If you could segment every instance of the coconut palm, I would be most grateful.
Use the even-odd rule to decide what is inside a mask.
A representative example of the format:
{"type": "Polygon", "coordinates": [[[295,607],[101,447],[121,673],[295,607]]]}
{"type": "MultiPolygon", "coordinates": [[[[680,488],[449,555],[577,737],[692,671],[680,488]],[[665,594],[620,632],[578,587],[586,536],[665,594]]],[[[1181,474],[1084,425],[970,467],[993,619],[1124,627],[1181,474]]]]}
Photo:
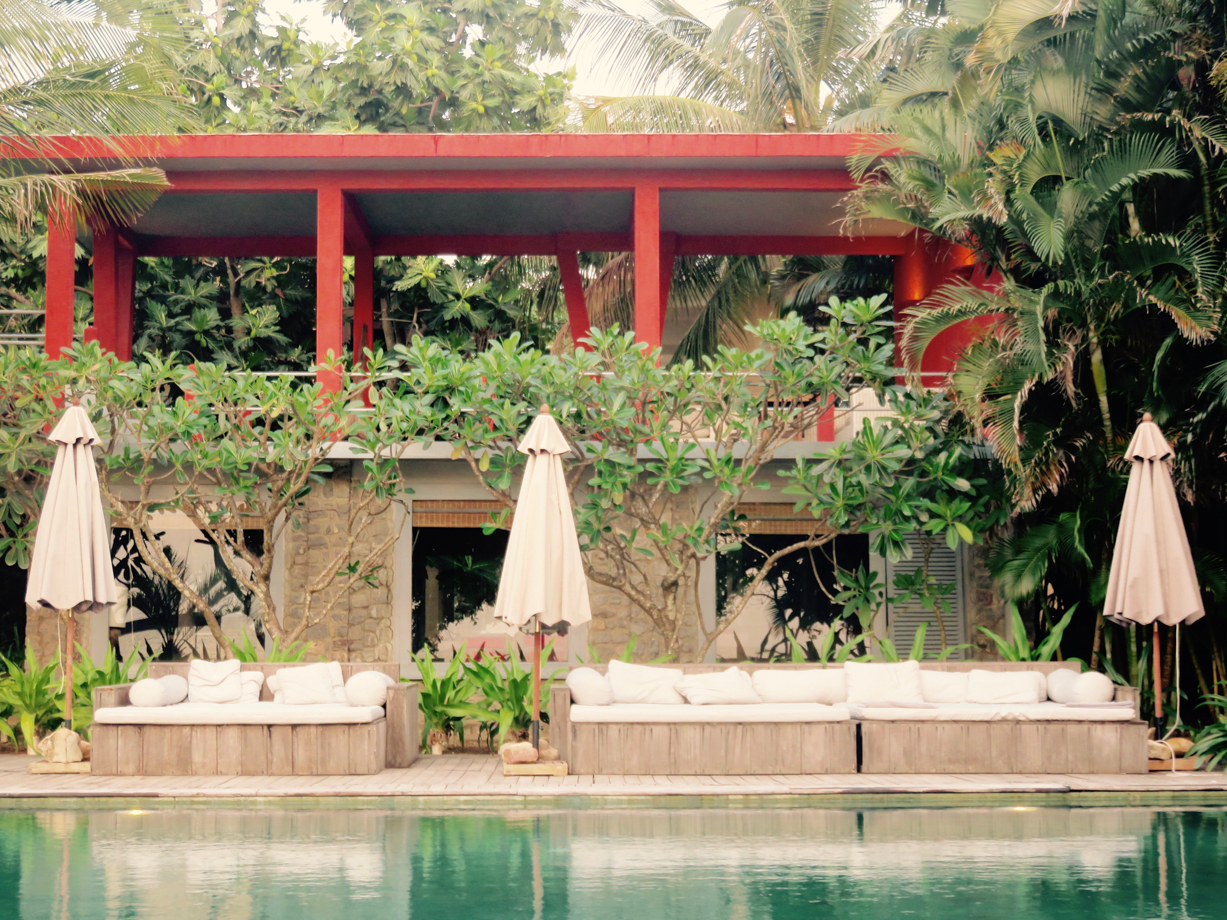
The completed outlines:
{"type": "Polygon", "coordinates": [[[0,174],[0,223],[23,228],[35,222],[55,199],[73,204],[77,212],[123,222],[147,207],[166,184],[161,171],[136,166],[141,150],[122,137],[173,132],[189,125],[187,110],[178,104],[176,54],[183,44],[182,7],[174,0],[82,0],[73,3],[54,0],[0,0],[0,134],[8,148],[49,163],[50,169],[37,175],[24,174],[25,159],[5,158],[0,174]],[[125,164],[124,168],[71,174],[56,172],[61,149],[55,138],[69,135],[101,139],[101,151],[125,164]]]}

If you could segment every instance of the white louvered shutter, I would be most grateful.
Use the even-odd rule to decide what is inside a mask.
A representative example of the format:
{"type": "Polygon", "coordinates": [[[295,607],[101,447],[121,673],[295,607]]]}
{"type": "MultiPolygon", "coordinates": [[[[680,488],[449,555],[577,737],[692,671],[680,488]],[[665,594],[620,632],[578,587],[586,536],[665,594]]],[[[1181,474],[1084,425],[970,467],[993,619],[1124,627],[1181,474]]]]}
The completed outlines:
{"type": "MultiPolygon", "coordinates": [[[[951,609],[949,615],[943,614],[948,646],[960,645],[967,641],[962,562],[962,554],[949,549],[943,539],[934,542],[930,558],[929,569],[931,579],[940,584],[955,584],[955,591],[946,599],[951,609]]],[[[904,604],[888,604],[886,608],[888,635],[902,658],[908,655],[920,623],[929,622],[925,638],[925,653],[935,658],[942,650],[941,634],[935,614],[914,601],[904,604]]],[[[923,567],[923,554],[919,535],[909,535],[907,540],[912,549],[912,558],[894,563],[887,561],[885,565],[887,590],[892,592],[896,573],[913,573],[923,567]]],[[[949,660],[963,660],[965,649],[948,655],[949,660]]]]}

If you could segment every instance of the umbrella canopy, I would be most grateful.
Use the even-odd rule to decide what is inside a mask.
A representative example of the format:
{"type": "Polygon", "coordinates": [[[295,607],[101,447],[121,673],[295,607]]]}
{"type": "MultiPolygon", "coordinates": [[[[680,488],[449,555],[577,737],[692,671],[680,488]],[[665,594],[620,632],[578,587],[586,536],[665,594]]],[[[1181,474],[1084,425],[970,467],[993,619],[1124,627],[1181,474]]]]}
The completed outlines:
{"type": "Polygon", "coordinates": [[[1158,427],[1146,413],[1125,454],[1132,464],[1113,557],[1105,602],[1105,615],[1115,620],[1143,624],[1158,622],[1168,625],[1193,622],[1205,615],[1191,553],[1171,477],[1170,463],[1173,451],[1158,427]]]}
{"type": "Polygon", "coordinates": [[[591,615],[587,584],[561,458],[570,448],[557,423],[543,406],[542,414],[534,420],[518,449],[528,455],[502,569],[494,616],[510,626],[523,627],[536,617],[542,626],[554,626],[564,622],[573,626],[590,621],[591,615]]]}
{"type": "Polygon", "coordinates": [[[73,405],[67,411],[49,437],[58,447],[37,529],[29,572],[26,601],[30,605],[80,612],[99,610],[117,600],[107,525],[103,510],[92,447],[100,440],[84,409],[73,405]]]}

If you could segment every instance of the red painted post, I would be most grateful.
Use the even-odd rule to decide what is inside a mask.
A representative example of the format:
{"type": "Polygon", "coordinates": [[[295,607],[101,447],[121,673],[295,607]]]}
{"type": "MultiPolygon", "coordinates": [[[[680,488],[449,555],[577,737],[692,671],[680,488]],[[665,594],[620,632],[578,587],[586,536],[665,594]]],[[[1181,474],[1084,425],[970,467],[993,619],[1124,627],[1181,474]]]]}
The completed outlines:
{"type": "Polygon", "coordinates": [[[668,304],[677,246],[677,233],[662,233],[660,239],[660,274],[659,278],[660,292],[659,296],[660,310],[660,334],[662,341],[664,328],[667,316],[668,304]]]}
{"type": "Polygon", "coordinates": [[[586,304],[583,280],[580,271],[576,252],[560,247],[557,256],[571,332],[571,337],[575,347],[588,350],[588,346],[579,340],[590,334],[590,319],[586,304]]]}
{"type": "Polygon", "coordinates": [[[640,185],[636,187],[634,193],[633,238],[635,261],[635,334],[638,341],[647,343],[651,350],[660,347],[663,321],[663,306],[661,302],[661,280],[660,187],[640,185]]]}
{"type": "Polygon", "coordinates": [[[48,232],[46,266],[45,307],[45,350],[52,359],[60,357],[62,349],[72,347],[74,333],[75,270],[76,221],[70,205],[62,204],[51,208],[48,215],[48,232]]]}
{"type": "Polygon", "coordinates": [[[92,228],[93,244],[93,286],[94,316],[92,337],[87,329],[86,340],[97,340],[103,349],[115,353],[116,348],[118,271],[118,235],[114,227],[101,222],[92,228]]]}
{"type": "Polygon", "coordinates": [[[137,253],[121,239],[117,251],[116,292],[115,354],[120,360],[131,361],[133,352],[135,299],[134,283],[137,253]]]}
{"type": "Polygon", "coordinates": [[[317,371],[318,379],[326,390],[337,390],[340,384],[338,365],[343,355],[343,267],[344,245],[344,202],[340,187],[322,187],[317,190],[317,229],[316,362],[322,369],[317,371]]]}
{"type": "Polygon", "coordinates": [[[352,338],[354,367],[366,366],[367,362],[365,351],[373,347],[374,297],[374,279],[375,269],[373,252],[369,246],[360,243],[354,246],[354,264],[353,287],[354,292],[352,338]]]}

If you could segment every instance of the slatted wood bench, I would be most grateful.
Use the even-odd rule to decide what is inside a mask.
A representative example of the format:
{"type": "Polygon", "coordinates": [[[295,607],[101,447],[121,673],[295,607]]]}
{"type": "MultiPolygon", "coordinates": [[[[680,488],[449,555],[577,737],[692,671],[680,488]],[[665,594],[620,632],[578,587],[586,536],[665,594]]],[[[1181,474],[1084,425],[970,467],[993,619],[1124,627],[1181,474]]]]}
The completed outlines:
{"type": "MultiPolygon", "coordinates": [[[[95,724],[91,731],[91,773],[101,775],[370,775],[391,767],[407,767],[417,758],[420,748],[417,687],[399,682],[389,688],[384,717],[352,724],[95,724]]],[[[131,683],[94,689],[94,708],[130,706],[128,693],[131,683]]],[[[358,671],[377,670],[399,679],[399,665],[383,663],[373,664],[341,663],[342,675],[346,680],[358,671]]],[[[187,678],[188,663],[153,662],[148,673],[153,679],[175,673],[187,678]]],[[[266,677],[293,664],[243,663],[242,671],[262,670],[266,677]]],[[[272,701],[266,681],[261,690],[261,701],[272,701]]]]}

